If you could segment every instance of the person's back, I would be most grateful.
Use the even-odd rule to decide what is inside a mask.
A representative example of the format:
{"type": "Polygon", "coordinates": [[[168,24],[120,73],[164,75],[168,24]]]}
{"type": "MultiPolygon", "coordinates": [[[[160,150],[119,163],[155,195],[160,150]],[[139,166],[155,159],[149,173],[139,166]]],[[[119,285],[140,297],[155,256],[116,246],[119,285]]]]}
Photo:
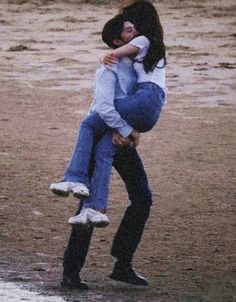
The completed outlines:
{"type": "MultiPolygon", "coordinates": [[[[92,103],[90,107],[89,113],[96,111],[100,104],[104,105],[104,97],[106,98],[110,91],[115,94],[113,99],[122,99],[133,93],[137,82],[137,76],[135,71],[133,67],[133,62],[129,58],[125,57],[121,58],[117,64],[110,66],[101,65],[97,70],[96,74],[95,83],[95,87],[94,98],[92,103]],[[115,92],[113,85],[115,80],[115,92]],[[113,82],[109,80],[113,77],[113,82]]],[[[110,102],[111,97],[109,97],[110,102]]]]}

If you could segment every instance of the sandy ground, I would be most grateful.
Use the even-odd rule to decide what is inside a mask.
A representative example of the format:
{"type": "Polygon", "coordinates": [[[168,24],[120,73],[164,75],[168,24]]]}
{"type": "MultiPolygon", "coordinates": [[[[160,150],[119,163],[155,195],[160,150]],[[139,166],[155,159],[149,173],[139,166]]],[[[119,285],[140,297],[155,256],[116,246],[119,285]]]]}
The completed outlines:
{"type": "Polygon", "coordinates": [[[5,280],[19,282],[47,293],[56,293],[68,301],[138,301],[143,302],[194,301],[229,302],[236,301],[236,221],[235,217],[236,183],[235,167],[236,161],[236,142],[235,131],[236,123],[235,80],[236,58],[235,6],[234,1],[156,1],[165,31],[168,55],[167,83],[169,90],[169,101],[156,128],[142,137],[138,149],[143,159],[153,193],[154,202],[145,233],[134,260],[134,267],[149,279],[150,287],[142,289],[113,282],[107,277],[112,269],[114,261],[110,255],[110,250],[112,239],[127,205],[127,194],[121,181],[114,170],[112,178],[109,215],[112,223],[106,229],[96,230],[82,275],[88,282],[92,290],[85,293],[65,291],[61,290],[59,284],[61,278],[63,253],[71,230],[66,221],[74,212],[77,202],[71,197],[64,199],[54,196],[48,189],[50,183],[60,179],[71,153],[80,121],[88,110],[92,95],[94,73],[98,63],[97,57],[105,48],[100,37],[103,24],[117,12],[118,4],[95,5],[64,1],[2,1],[0,7],[0,91],[1,105],[0,128],[0,166],[1,191],[0,276],[5,280]]]}

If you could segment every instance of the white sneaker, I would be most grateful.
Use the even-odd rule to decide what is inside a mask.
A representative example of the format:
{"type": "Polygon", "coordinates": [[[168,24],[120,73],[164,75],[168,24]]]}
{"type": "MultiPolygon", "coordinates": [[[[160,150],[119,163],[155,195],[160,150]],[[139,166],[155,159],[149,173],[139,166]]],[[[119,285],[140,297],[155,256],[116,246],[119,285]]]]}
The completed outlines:
{"type": "Polygon", "coordinates": [[[50,190],[55,194],[60,196],[67,197],[77,185],[81,183],[75,182],[66,181],[64,182],[54,183],[50,185],[50,190]]]}
{"type": "Polygon", "coordinates": [[[74,225],[85,225],[89,223],[90,222],[92,223],[94,227],[105,227],[109,224],[109,220],[106,214],[103,214],[98,211],[94,210],[90,208],[84,208],[79,214],[72,217],[68,220],[69,224],[74,225]]]}
{"type": "Polygon", "coordinates": [[[85,225],[89,222],[88,217],[88,212],[86,208],[84,208],[78,215],[72,216],[73,217],[69,218],[68,223],[72,225],[85,225]]]}
{"type": "Polygon", "coordinates": [[[92,208],[87,208],[88,212],[88,218],[90,221],[94,226],[95,227],[106,227],[109,223],[109,219],[107,215],[95,210],[91,209],[92,208]]]}
{"type": "Polygon", "coordinates": [[[89,196],[89,190],[86,185],[85,185],[81,183],[77,183],[77,185],[72,189],[73,193],[73,194],[76,198],[81,199],[88,198],[89,196]]]}

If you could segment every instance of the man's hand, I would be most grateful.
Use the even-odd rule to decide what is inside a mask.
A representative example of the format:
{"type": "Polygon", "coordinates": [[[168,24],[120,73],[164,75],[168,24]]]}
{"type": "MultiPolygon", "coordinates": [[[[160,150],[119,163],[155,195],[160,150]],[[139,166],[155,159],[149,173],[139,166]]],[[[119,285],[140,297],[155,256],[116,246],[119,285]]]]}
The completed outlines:
{"type": "Polygon", "coordinates": [[[134,147],[138,146],[139,143],[140,133],[135,130],[133,130],[129,136],[130,137],[125,138],[118,132],[117,131],[113,133],[113,137],[112,140],[114,144],[118,146],[129,147],[134,147]]]}
{"type": "Polygon", "coordinates": [[[134,129],[129,136],[130,139],[131,137],[131,140],[134,144],[135,147],[138,146],[140,137],[140,133],[134,129]]]}
{"type": "Polygon", "coordinates": [[[131,142],[132,142],[130,138],[129,137],[125,138],[118,132],[116,130],[113,134],[112,138],[112,142],[116,145],[118,146],[129,147],[131,142]]]}

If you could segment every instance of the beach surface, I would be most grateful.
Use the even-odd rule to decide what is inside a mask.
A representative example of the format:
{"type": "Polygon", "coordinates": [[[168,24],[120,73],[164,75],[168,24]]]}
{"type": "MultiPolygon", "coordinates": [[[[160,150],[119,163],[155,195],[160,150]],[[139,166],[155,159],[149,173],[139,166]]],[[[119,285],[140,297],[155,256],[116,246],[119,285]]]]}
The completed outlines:
{"type": "Polygon", "coordinates": [[[230,0],[220,1],[155,1],[164,28],[168,62],[167,71],[168,102],[156,127],[148,133],[142,135],[138,149],[148,175],[149,183],[153,193],[153,204],[149,221],[133,262],[134,267],[149,280],[150,284],[146,289],[111,281],[108,277],[113,268],[114,260],[110,255],[112,240],[128,204],[128,197],[123,183],[114,170],[112,176],[108,213],[111,223],[107,228],[95,230],[85,267],[80,276],[87,280],[91,290],[87,292],[63,290],[60,286],[63,254],[70,234],[68,218],[74,214],[78,203],[72,196],[65,199],[53,195],[49,189],[50,183],[60,181],[72,151],[80,123],[87,112],[93,97],[93,82],[99,55],[107,49],[101,39],[101,31],[104,23],[117,13],[121,1],[104,4],[90,4],[77,1],[44,1],[2,0],[0,7],[0,93],[1,99],[0,132],[0,266],[1,287],[0,296],[4,298],[5,282],[12,282],[47,295],[57,296],[59,301],[69,301],[176,302],[236,302],[236,175],[235,171],[236,165],[236,37],[235,2],[230,0]]]}

